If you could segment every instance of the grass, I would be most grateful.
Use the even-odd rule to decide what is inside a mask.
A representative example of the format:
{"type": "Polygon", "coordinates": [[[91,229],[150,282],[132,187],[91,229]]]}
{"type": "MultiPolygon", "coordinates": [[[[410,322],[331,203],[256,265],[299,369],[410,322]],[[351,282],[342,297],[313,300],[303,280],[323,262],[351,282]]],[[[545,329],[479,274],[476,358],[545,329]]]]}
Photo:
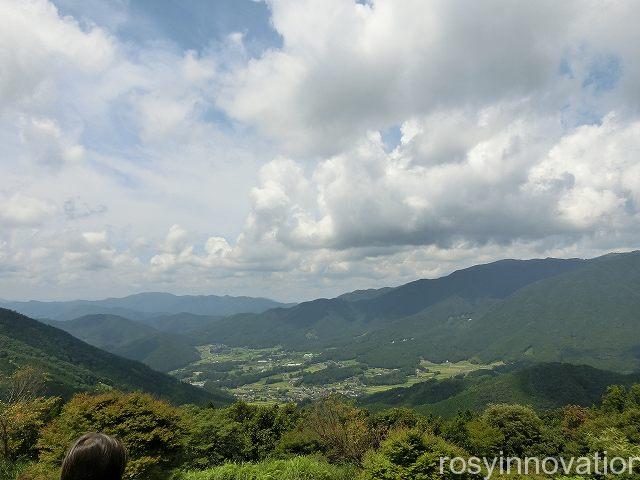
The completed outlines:
{"type": "Polygon", "coordinates": [[[258,463],[228,464],[202,471],[183,472],[177,476],[178,480],[352,480],[356,475],[356,470],[352,467],[347,467],[332,465],[320,460],[310,457],[297,457],[287,460],[271,460],[258,463]]]}
{"type": "Polygon", "coordinates": [[[490,364],[474,363],[465,360],[465,361],[442,363],[432,363],[422,359],[421,366],[428,368],[430,372],[424,378],[434,378],[440,380],[453,377],[461,373],[467,373],[481,369],[491,369],[504,363],[502,362],[494,362],[490,364]],[[435,376],[432,372],[438,372],[435,376]]]}

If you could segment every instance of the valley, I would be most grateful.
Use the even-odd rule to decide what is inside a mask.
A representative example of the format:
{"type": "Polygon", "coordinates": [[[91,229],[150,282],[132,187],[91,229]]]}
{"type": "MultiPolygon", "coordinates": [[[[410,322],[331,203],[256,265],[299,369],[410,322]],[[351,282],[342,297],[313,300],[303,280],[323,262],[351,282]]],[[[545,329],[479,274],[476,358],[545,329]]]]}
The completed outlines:
{"type": "Polygon", "coordinates": [[[409,387],[420,382],[433,379],[442,380],[480,370],[491,370],[503,362],[495,362],[490,364],[472,363],[468,361],[433,363],[423,359],[415,368],[392,368],[370,367],[353,359],[343,360],[326,360],[324,354],[286,350],[281,347],[255,349],[244,347],[230,347],[220,344],[199,346],[200,359],[169,373],[182,381],[198,387],[225,391],[241,400],[252,403],[302,403],[317,400],[332,394],[353,398],[358,398],[396,388],[409,387]]]}

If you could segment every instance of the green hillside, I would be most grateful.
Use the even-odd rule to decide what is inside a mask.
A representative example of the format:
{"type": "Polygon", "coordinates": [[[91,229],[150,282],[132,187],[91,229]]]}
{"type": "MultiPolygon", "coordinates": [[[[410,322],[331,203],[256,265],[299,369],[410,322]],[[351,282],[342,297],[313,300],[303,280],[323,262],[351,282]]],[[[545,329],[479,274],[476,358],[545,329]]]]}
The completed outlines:
{"type": "Polygon", "coordinates": [[[141,319],[139,322],[161,331],[172,333],[184,333],[202,328],[220,319],[221,317],[210,316],[206,315],[199,315],[188,313],[180,313],[176,314],[156,316],[141,319]]]}
{"type": "Polygon", "coordinates": [[[597,403],[608,386],[613,384],[630,385],[640,380],[640,374],[627,375],[598,369],[589,366],[558,363],[544,363],[510,370],[506,367],[495,372],[479,371],[465,377],[422,382],[406,388],[398,388],[371,395],[361,400],[360,404],[378,409],[399,406],[412,406],[423,412],[449,416],[464,410],[479,411],[491,404],[508,403],[517,403],[531,406],[538,410],[544,410],[569,405],[591,406],[597,403]]]}
{"type": "MultiPolygon", "coordinates": [[[[209,325],[193,332],[199,337],[213,343],[223,343],[236,346],[269,347],[280,344],[292,349],[317,349],[346,346],[351,350],[353,341],[361,342],[362,337],[389,327],[390,331],[414,332],[444,326],[451,315],[474,313],[477,307],[481,312],[492,302],[506,297],[525,285],[566,272],[581,268],[585,262],[581,260],[544,259],[523,261],[507,260],[472,267],[435,280],[420,280],[395,288],[354,294],[331,299],[319,299],[288,308],[273,309],[261,314],[241,314],[212,321],[209,325]],[[444,304],[455,304],[453,312],[437,307],[444,304]],[[434,318],[431,310],[437,311],[434,318]]],[[[378,349],[381,341],[394,340],[386,333],[381,340],[368,344],[363,348],[378,349]]],[[[417,350],[421,355],[427,349],[422,344],[417,350]]],[[[431,334],[424,334],[422,338],[429,338],[431,334]]]]}
{"type": "Polygon", "coordinates": [[[130,320],[119,316],[98,314],[85,316],[74,320],[66,321],[48,322],[53,326],[59,328],[92,345],[120,356],[142,362],[156,370],[167,372],[183,366],[200,358],[196,349],[187,338],[180,335],[162,332],[142,323],[130,320]]]}
{"type": "Polygon", "coordinates": [[[0,309],[0,370],[6,373],[11,372],[24,365],[32,365],[48,373],[50,377],[47,387],[49,393],[67,398],[75,392],[108,388],[114,388],[125,391],[140,390],[154,394],[176,403],[228,403],[233,399],[221,392],[210,393],[198,388],[182,383],[164,374],[155,371],[141,363],[119,357],[82,342],[66,332],[6,309],[0,309]]]}
{"type": "Polygon", "coordinates": [[[461,270],[439,279],[417,281],[395,288],[355,293],[333,299],[319,299],[286,309],[273,309],[261,314],[243,314],[209,321],[207,326],[188,332],[203,342],[260,348],[280,345],[291,350],[320,352],[326,359],[339,360],[353,359],[371,366],[400,368],[416,366],[422,358],[436,363],[474,359],[482,363],[528,359],[538,362],[563,362],[587,365],[624,372],[632,372],[640,367],[640,335],[637,328],[640,323],[640,252],[613,254],[589,260],[565,260],[551,259],[520,261],[505,260],[461,270]]]}
{"type": "Polygon", "coordinates": [[[536,361],[556,361],[589,364],[597,367],[627,372],[634,371],[639,367],[640,341],[640,251],[623,254],[612,254],[590,260],[584,268],[526,286],[492,308],[470,328],[468,332],[459,340],[461,351],[485,361],[490,359],[511,360],[526,358],[536,361]]]}

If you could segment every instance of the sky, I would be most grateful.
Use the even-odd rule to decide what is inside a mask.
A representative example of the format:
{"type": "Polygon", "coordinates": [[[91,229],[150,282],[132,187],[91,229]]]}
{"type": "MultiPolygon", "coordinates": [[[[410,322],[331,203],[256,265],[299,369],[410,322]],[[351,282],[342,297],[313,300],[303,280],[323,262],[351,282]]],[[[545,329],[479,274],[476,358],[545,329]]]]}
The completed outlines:
{"type": "Polygon", "coordinates": [[[397,285],[419,278],[434,278],[468,266],[502,258],[585,257],[640,248],[640,1],[590,0],[571,1],[327,0],[0,0],[0,299],[102,298],[144,291],[265,296],[288,302],[329,296],[356,289],[397,285]]]}

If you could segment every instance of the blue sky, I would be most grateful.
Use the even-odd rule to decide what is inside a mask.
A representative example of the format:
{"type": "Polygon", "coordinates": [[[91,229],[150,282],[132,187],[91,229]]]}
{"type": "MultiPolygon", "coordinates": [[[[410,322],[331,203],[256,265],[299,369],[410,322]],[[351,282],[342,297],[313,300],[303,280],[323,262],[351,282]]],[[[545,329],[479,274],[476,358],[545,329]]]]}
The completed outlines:
{"type": "Polygon", "coordinates": [[[0,298],[96,298],[145,290],[267,296],[289,301],[336,295],[349,290],[397,284],[504,257],[589,256],[638,248],[640,241],[640,127],[638,2],[496,2],[305,0],[152,1],[0,0],[0,247],[0,298]]]}
{"type": "Polygon", "coordinates": [[[265,48],[281,46],[281,38],[270,24],[270,13],[266,3],[249,0],[217,0],[213,1],[191,0],[179,2],[168,0],[98,1],[59,0],[55,2],[62,14],[70,15],[88,22],[98,22],[113,26],[115,31],[122,39],[139,44],[154,42],[173,42],[178,49],[199,51],[209,47],[211,43],[223,41],[226,36],[235,32],[241,32],[245,34],[247,48],[255,54],[261,53],[265,48]]]}

